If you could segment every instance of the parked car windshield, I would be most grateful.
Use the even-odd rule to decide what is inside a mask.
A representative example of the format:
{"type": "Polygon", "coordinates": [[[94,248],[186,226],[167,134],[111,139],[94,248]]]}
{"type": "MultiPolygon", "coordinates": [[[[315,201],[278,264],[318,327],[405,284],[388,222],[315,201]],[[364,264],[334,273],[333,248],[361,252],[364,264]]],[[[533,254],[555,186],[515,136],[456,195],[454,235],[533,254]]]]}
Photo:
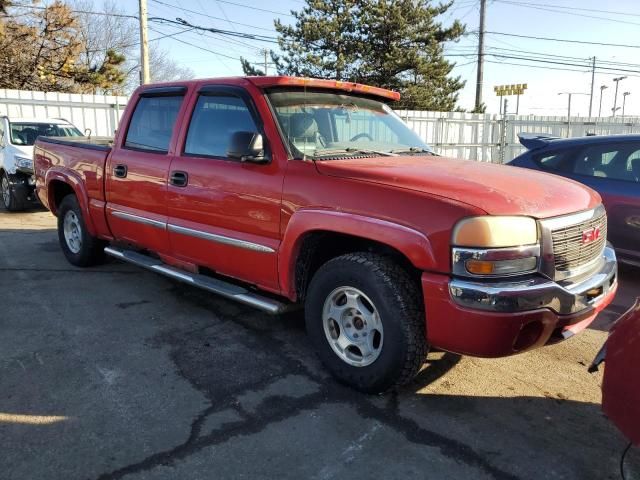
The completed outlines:
{"type": "Polygon", "coordinates": [[[32,146],[38,136],[46,136],[50,137],[65,136],[82,136],[82,133],[74,126],[70,124],[36,123],[10,122],[10,139],[12,144],[17,145],[32,146]]]}
{"type": "Polygon", "coordinates": [[[382,102],[368,98],[328,91],[308,90],[276,90],[267,94],[286,142],[296,157],[309,157],[321,160],[336,159],[354,156],[373,156],[402,154],[417,155],[433,155],[432,149],[415,133],[409,128],[391,108],[382,102]]]}

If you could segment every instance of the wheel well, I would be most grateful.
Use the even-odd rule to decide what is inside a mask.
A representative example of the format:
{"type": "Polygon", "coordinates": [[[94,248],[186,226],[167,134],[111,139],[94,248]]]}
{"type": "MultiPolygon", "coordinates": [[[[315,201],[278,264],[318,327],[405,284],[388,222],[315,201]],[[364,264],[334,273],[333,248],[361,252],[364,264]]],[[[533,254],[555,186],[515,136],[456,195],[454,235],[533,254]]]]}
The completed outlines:
{"type": "Polygon", "coordinates": [[[49,189],[50,193],[53,203],[50,207],[53,212],[56,213],[61,202],[63,198],[70,194],[75,194],[73,188],[68,184],[62,181],[56,180],[52,180],[49,185],[49,189]]]}
{"type": "Polygon", "coordinates": [[[375,253],[390,257],[406,270],[418,282],[420,277],[420,272],[403,253],[388,245],[372,240],[361,237],[329,231],[317,231],[306,234],[302,241],[295,267],[295,286],[296,296],[300,302],[304,300],[309,282],[317,270],[325,263],[331,259],[345,254],[362,251],[375,253]]]}

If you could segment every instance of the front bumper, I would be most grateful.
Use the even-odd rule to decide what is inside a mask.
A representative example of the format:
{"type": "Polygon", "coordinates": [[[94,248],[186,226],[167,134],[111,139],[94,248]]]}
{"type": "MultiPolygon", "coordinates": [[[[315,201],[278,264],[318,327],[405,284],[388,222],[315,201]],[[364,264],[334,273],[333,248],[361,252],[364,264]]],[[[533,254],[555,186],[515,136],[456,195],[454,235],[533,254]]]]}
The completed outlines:
{"type": "Polygon", "coordinates": [[[539,275],[533,275],[525,279],[495,282],[482,282],[426,273],[422,277],[427,323],[427,338],[433,346],[449,351],[477,356],[496,357],[517,353],[539,346],[563,340],[584,329],[595,319],[596,315],[612,301],[617,289],[617,263],[614,250],[607,245],[597,271],[578,281],[555,282],[539,275]]]}

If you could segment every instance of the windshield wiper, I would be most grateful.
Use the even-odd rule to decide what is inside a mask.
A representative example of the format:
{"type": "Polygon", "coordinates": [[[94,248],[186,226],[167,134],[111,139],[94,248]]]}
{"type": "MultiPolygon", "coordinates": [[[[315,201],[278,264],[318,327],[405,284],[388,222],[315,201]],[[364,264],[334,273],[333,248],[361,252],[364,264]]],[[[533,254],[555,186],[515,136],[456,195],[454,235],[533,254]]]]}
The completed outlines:
{"type": "Polygon", "coordinates": [[[391,151],[384,151],[368,149],[352,147],[343,148],[333,149],[318,151],[314,152],[313,156],[314,158],[319,157],[338,155],[343,154],[347,154],[351,155],[356,154],[372,154],[382,156],[397,156],[395,152],[391,151]]]}
{"type": "Polygon", "coordinates": [[[433,151],[420,147],[411,147],[407,148],[399,149],[394,149],[389,152],[395,154],[412,153],[424,153],[432,155],[436,155],[433,151]]]}

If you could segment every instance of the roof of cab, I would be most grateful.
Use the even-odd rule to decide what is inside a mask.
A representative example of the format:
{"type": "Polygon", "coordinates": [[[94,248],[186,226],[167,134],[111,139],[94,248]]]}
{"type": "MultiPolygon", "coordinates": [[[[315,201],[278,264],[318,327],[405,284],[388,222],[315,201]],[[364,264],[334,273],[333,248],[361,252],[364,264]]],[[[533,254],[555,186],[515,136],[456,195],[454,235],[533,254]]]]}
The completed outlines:
{"type": "Polygon", "coordinates": [[[184,87],[195,84],[205,84],[209,82],[215,82],[229,84],[239,84],[243,81],[247,81],[259,88],[286,87],[303,87],[339,90],[373,96],[395,101],[400,100],[400,93],[392,90],[357,83],[334,80],[301,77],[283,76],[239,76],[237,77],[225,77],[196,79],[184,81],[177,81],[158,83],[152,83],[144,85],[137,90],[138,94],[142,94],[150,90],[155,89],[159,90],[169,88],[184,87]]]}
{"type": "Polygon", "coordinates": [[[567,138],[560,138],[546,134],[541,134],[523,133],[519,135],[520,143],[529,150],[535,150],[543,148],[552,147],[568,148],[573,146],[577,146],[593,144],[619,142],[640,142],[640,135],[636,134],[595,135],[567,138]]]}

